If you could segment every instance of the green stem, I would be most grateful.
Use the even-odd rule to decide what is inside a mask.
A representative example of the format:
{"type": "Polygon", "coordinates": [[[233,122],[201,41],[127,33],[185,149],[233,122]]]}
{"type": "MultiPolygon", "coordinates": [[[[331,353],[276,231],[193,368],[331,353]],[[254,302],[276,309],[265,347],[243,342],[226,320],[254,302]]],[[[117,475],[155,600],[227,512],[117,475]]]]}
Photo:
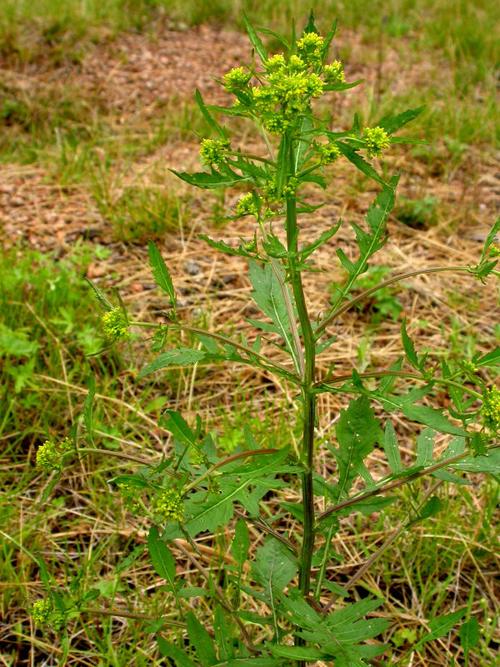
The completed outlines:
{"type": "MultiPolygon", "coordinates": [[[[315,372],[315,340],[305,299],[301,275],[295,264],[298,248],[297,202],[294,193],[286,197],[286,223],[289,278],[291,285],[301,329],[304,351],[304,370],[302,380],[303,418],[303,428],[301,454],[301,462],[303,466],[302,483],[303,531],[303,539],[300,557],[299,576],[299,587],[305,599],[309,596],[311,584],[311,570],[314,545],[314,504],[313,481],[314,446],[314,434],[316,403],[316,395],[313,387],[315,372]]],[[[289,176],[295,176],[295,153],[292,139],[290,137],[290,150],[288,162],[289,176]]],[[[304,645],[304,641],[297,637],[296,645],[304,645]]],[[[298,665],[306,664],[299,660],[298,665]]]]}

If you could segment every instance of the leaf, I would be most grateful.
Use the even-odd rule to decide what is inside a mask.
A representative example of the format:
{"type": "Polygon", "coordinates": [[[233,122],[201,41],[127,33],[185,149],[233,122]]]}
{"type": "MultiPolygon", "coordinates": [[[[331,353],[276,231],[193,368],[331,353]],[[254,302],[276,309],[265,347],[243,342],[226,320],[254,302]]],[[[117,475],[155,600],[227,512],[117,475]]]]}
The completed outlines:
{"type": "Polygon", "coordinates": [[[407,333],[406,325],[406,321],[404,319],[401,325],[401,334],[403,346],[406,356],[409,362],[412,366],[418,370],[421,370],[421,365],[418,358],[414,345],[407,333]]]}
{"type": "Polygon", "coordinates": [[[261,267],[257,262],[250,260],[249,265],[249,277],[253,288],[252,297],[264,314],[269,317],[284,340],[288,351],[295,360],[296,356],[295,348],[291,331],[291,326],[286,297],[291,302],[288,287],[284,281],[284,275],[276,272],[283,271],[282,267],[274,269],[270,263],[261,267]]]}
{"type": "Polygon", "coordinates": [[[207,355],[206,351],[187,348],[180,348],[168,351],[158,356],[156,360],[145,366],[139,373],[139,378],[142,378],[152,373],[169,366],[187,366],[192,365],[204,359],[207,355]]]}
{"type": "Polygon", "coordinates": [[[329,49],[332,41],[336,33],[337,27],[337,19],[335,19],[332,24],[327,34],[325,35],[323,48],[322,51],[322,61],[324,62],[328,55],[329,49]]]}
{"type": "Polygon", "coordinates": [[[150,264],[155,282],[168,296],[171,305],[175,308],[176,302],[176,297],[171,275],[158,248],[151,240],[148,244],[148,249],[150,264]]]}
{"type": "Polygon", "coordinates": [[[403,468],[396,434],[394,427],[391,421],[387,421],[385,431],[383,444],[385,453],[387,457],[388,463],[392,473],[397,474],[401,472],[403,468]]]}
{"type": "Polygon", "coordinates": [[[477,473],[488,473],[494,475],[500,475],[500,448],[491,448],[487,455],[467,457],[461,461],[452,464],[452,467],[458,470],[477,473]]]}
{"type": "Polygon", "coordinates": [[[272,645],[268,647],[273,655],[286,658],[293,660],[320,660],[326,653],[312,647],[283,646],[277,645],[272,645]]]}
{"type": "Polygon", "coordinates": [[[336,430],[336,437],[339,444],[338,448],[333,449],[339,468],[339,480],[337,490],[337,498],[343,497],[350,489],[354,480],[360,473],[360,469],[364,459],[373,449],[376,442],[381,441],[382,435],[379,423],[375,417],[367,396],[362,396],[351,401],[347,409],[341,411],[336,430]]]}
{"type": "Polygon", "coordinates": [[[195,99],[208,125],[218,133],[223,139],[227,139],[227,133],[223,127],[214,119],[205,103],[204,104],[203,98],[199,90],[196,88],[195,95],[195,99]]]}
{"type": "Polygon", "coordinates": [[[109,311],[113,309],[113,304],[109,301],[105,295],[92,281],[87,278],[85,278],[86,281],[90,286],[94,292],[94,293],[104,310],[109,311]]]}
{"type": "Polygon", "coordinates": [[[241,569],[242,568],[248,556],[248,552],[250,547],[250,541],[248,529],[245,521],[240,518],[236,524],[235,529],[235,534],[231,546],[231,553],[241,569]]]}
{"type": "Polygon", "coordinates": [[[430,631],[420,638],[414,648],[416,650],[426,643],[433,640],[447,635],[464,615],[467,609],[463,609],[458,611],[437,617],[431,620],[429,624],[430,631]]]}
{"type": "Polygon", "coordinates": [[[325,91],[342,91],[350,89],[364,83],[364,79],[359,79],[352,82],[340,82],[336,83],[326,84],[323,89],[325,91]]]}
{"type": "Polygon", "coordinates": [[[441,500],[436,496],[432,496],[425,504],[420,511],[418,516],[418,520],[424,520],[433,516],[443,509],[443,504],[441,500]]]}
{"type": "Polygon", "coordinates": [[[496,348],[482,356],[472,359],[475,366],[482,366],[486,367],[498,365],[500,364],[500,347],[497,346],[496,348]]]}
{"type": "Polygon", "coordinates": [[[202,667],[209,667],[217,663],[217,658],[213,642],[208,632],[191,611],[187,615],[187,626],[190,643],[196,648],[197,657],[200,661],[202,667]]]}
{"type": "Polygon", "coordinates": [[[412,420],[430,427],[438,432],[461,436],[468,435],[465,430],[451,423],[442,413],[442,412],[426,406],[416,405],[406,402],[402,403],[402,411],[405,416],[412,420]]]}
{"type": "Polygon", "coordinates": [[[328,230],[322,233],[315,241],[310,244],[306,246],[300,251],[299,256],[300,261],[303,261],[312,254],[315,250],[323,245],[331,239],[337,232],[342,224],[342,220],[339,220],[337,224],[333,226],[328,230]]]}
{"type": "Polygon", "coordinates": [[[14,330],[10,328],[2,323],[0,323],[0,357],[3,355],[8,355],[16,357],[32,357],[36,352],[39,346],[35,341],[31,341],[27,339],[27,334],[21,330],[14,330]]]}
{"type": "Polygon", "coordinates": [[[163,657],[170,658],[175,660],[176,667],[197,667],[193,661],[188,656],[185,651],[180,649],[168,642],[160,636],[158,636],[157,641],[160,652],[163,657]]]}
{"type": "Polygon", "coordinates": [[[223,241],[217,241],[211,238],[204,234],[200,234],[199,237],[203,240],[210,246],[224,253],[233,256],[253,257],[252,252],[249,252],[244,246],[240,244],[237,248],[231,246],[223,241]]]}
{"type": "Polygon", "coordinates": [[[243,15],[243,21],[250,40],[256,52],[259,56],[262,62],[265,62],[268,58],[267,52],[265,47],[257,33],[252,25],[248,19],[245,13],[243,15]]]}
{"type": "Polygon", "coordinates": [[[344,156],[359,170],[369,178],[386,187],[390,186],[365,159],[346,143],[337,140],[336,144],[344,156]]]}
{"type": "Polygon", "coordinates": [[[479,644],[480,636],[480,630],[477,618],[473,617],[465,621],[462,625],[459,632],[460,641],[465,654],[467,655],[471,648],[475,648],[479,644]]]}
{"type": "Polygon", "coordinates": [[[268,538],[262,547],[258,548],[254,562],[252,566],[252,573],[256,580],[264,589],[273,609],[276,596],[280,594],[295,576],[297,569],[297,563],[295,558],[290,552],[285,545],[273,538],[268,538]]]}
{"type": "Polygon", "coordinates": [[[91,442],[93,441],[92,433],[93,431],[93,403],[95,395],[96,390],[96,386],[95,379],[94,375],[90,375],[87,382],[88,391],[87,395],[85,399],[83,411],[83,418],[88,437],[91,442]]]}
{"type": "Polygon", "coordinates": [[[424,467],[430,465],[433,460],[433,456],[434,438],[435,434],[433,430],[429,428],[425,428],[417,437],[416,450],[416,465],[424,467]]]}
{"type": "Polygon", "coordinates": [[[174,410],[166,410],[162,415],[160,421],[160,425],[167,430],[180,442],[187,445],[196,445],[197,441],[197,437],[180,413],[174,410]]]}
{"type": "Polygon", "coordinates": [[[419,116],[425,108],[425,105],[412,109],[411,109],[396,115],[392,115],[384,116],[376,125],[386,130],[387,133],[392,134],[419,116]]]}
{"type": "Polygon", "coordinates": [[[152,564],[157,574],[168,582],[173,589],[175,588],[176,568],[175,560],[167,546],[161,539],[156,526],[151,526],[148,536],[148,548],[152,564]]]}
{"type": "Polygon", "coordinates": [[[182,180],[194,186],[204,189],[212,189],[222,187],[228,187],[249,179],[233,172],[226,174],[217,173],[214,169],[211,173],[205,172],[198,172],[194,173],[182,172],[178,172],[174,170],[169,170],[182,180]]]}

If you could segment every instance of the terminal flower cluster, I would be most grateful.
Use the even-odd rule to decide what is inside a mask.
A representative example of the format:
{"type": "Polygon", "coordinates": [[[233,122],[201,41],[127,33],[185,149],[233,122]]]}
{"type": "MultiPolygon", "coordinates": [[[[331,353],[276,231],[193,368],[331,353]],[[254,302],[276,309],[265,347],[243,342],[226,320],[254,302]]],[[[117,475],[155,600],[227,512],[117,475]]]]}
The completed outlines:
{"type": "Polygon", "coordinates": [[[365,141],[367,152],[370,157],[377,157],[386,149],[390,147],[391,143],[388,133],[381,127],[375,127],[371,128],[365,128],[363,135],[365,141]]]}
{"type": "Polygon", "coordinates": [[[172,521],[182,521],[184,514],[184,507],[181,495],[175,489],[165,489],[160,492],[154,505],[155,514],[165,522],[172,521]]]}
{"type": "Polygon", "coordinates": [[[213,165],[218,166],[226,162],[229,152],[230,145],[229,141],[214,139],[203,139],[200,148],[200,156],[202,163],[208,166],[212,166],[213,165]]]}
{"type": "Polygon", "coordinates": [[[55,609],[51,599],[49,598],[43,598],[35,601],[32,606],[31,611],[31,617],[36,625],[52,625],[55,629],[59,629],[64,626],[66,619],[65,615],[62,611],[55,609]]]}
{"type": "Polygon", "coordinates": [[[116,307],[103,314],[101,319],[102,327],[105,336],[108,341],[112,342],[128,335],[128,323],[126,315],[121,307],[116,307]]]}
{"type": "Polygon", "coordinates": [[[483,405],[481,411],[484,425],[493,432],[498,432],[500,429],[500,390],[493,386],[486,390],[483,396],[483,405]]]}
{"type": "Polygon", "coordinates": [[[38,449],[36,455],[36,466],[48,472],[53,471],[61,471],[63,464],[63,459],[64,455],[73,449],[73,444],[69,438],[66,438],[61,441],[57,442],[50,440],[46,440],[38,449]]]}

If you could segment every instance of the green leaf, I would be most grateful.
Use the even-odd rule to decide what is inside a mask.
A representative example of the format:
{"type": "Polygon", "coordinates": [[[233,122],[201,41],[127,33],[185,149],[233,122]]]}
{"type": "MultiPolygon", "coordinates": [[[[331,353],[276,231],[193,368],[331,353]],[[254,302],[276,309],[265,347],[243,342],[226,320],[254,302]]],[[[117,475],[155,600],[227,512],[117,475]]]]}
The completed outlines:
{"type": "Polygon", "coordinates": [[[194,173],[182,172],[178,172],[174,170],[169,170],[182,180],[191,185],[204,189],[224,188],[232,186],[248,179],[233,172],[226,174],[222,174],[215,171],[209,172],[198,172],[194,173]]]}
{"type": "Polygon", "coordinates": [[[166,410],[162,415],[160,421],[160,425],[167,430],[180,442],[187,445],[195,445],[197,441],[197,437],[180,413],[174,410],[166,410]]]}
{"type": "Polygon", "coordinates": [[[300,261],[303,261],[312,254],[315,250],[323,245],[331,239],[337,232],[342,224],[342,220],[339,220],[337,224],[333,226],[328,230],[322,233],[315,241],[310,244],[306,246],[300,251],[299,256],[300,261]]]}
{"type": "Polygon", "coordinates": [[[458,470],[476,473],[488,473],[494,475],[500,475],[500,448],[491,448],[487,455],[475,456],[468,457],[451,465],[452,467],[458,470]]]}
{"type": "Polygon", "coordinates": [[[354,166],[368,177],[386,187],[389,187],[389,185],[368,162],[351,147],[347,144],[337,140],[337,146],[342,153],[354,166]]]}
{"type": "Polygon", "coordinates": [[[402,413],[411,420],[426,425],[439,432],[462,436],[467,435],[467,432],[451,423],[441,412],[432,408],[426,406],[416,405],[406,402],[402,404],[402,413]]]}
{"type": "Polygon", "coordinates": [[[323,48],[322,51],[322,62],[324,62],[328,56],[329,49],[332,41],[336,33],[337,27],[337,19],[335,19],[332,24],[327,34],[325,35],[323,48]]]}
{"type": "Polygon", "coordinates": [[[387,457],[388,463],[392,473],[397,474],[401,472],[403,468],[396,434],[393,424],[389,421],[387,421],[384,436],[384,442],[383,444],[385,453],[387,457]]]}
{"type": "Polygon", "coordinates": [[[19,330],[14,330],[10,328],[2,323],[0,323],[0,356],[7,355],[15,357],[30,357],[34,355],[39,346],[37,342],[28,340],[26,332],[19,330]]]}
{"type": "Polygon", "coordinates": [[[268,538],[262,547],[257,549],[255,560],[252,567],[253,575],[258,583],[261,584],[272,607],[274,610],[276,597],[280,594],[295,576],[297,569],[297,563],[295,558],[284,544],[273,538],[268,538]]]}
{"type": "Polygon", "coordinates": [[[235,534],[231,546],[231,553],[241,569],[247,559],[250,546],[250,539],[247,524],[241,517],[236,524],[235,529],[235,534]]]}
{"type": "Polygon", "coordinates": [[[243,20],[247,33],[252,44],[256,52],[259,56],[262,62],[265,62],[268,58],[267,52],[265,47],[257,33],[245,14],[243,14],[243,20]]]}
{"type": "Polygon", "coordinates": [[[235,256],[252,257],[253,253],[248,251],[244,246],[240,244],[237,248],[231,246],[223,241],[217,241],[211,238],[204,234],[200,234],[199,237],[203,240],[210,246],[228,255],[235,256]]]}
{"type": "Polygon", "coordinates": [[[170,366],[187,366],[192,365],[204,359],[207,355],[205,351],[188,348],[180,348],[168,351],[158,356],[157,359],[146,366],[140,371],[139,378],[142,378],[154,372],[170,366]]]}
{"type": "Polygon", "coordinates": [[[392,134],[419,116],[425,108],[425,106],[421,106],[416,108],[408,110],[402,113],[395,115],[389,115],[382,118],[376,125],[386,130],[387,133],[392,134]]]}
{"type": "Polygon", "coordinates": [[[416,465],[424,467],[430,465],[433,460],[433,451],[435,434],[434,429],[426,428],[417,436],[416,451],[416,465]]]}
{"type": "Polygon", "coordinates": [[[208,125],[218,133],[223,139],[227,139],[227,133],[223,127],[214,119],[205,103],[204,104],[203,98],[199,90],[196,88],[195,95],[195,99],[208,125]]]}
{"type": "Polygon", "coordinates": [[[103,292],[91,281],[87,278],[85,278],[86,281],[92,289],[99,302],[105,311],[109,311],[114,308],[113,304],[109,301],[103,292]]]}
{"type": "Polygon", "coordinates": [[[376,442],[382,441],[382,434],[378,420],[376,418],[366,395],[351,401],[347,409],[341,411],[336,430],[336,437],[339,445],[337,449],[332,449],[337,461],[339,469],[339,481],[337,491],[337,498],[343,497],[350,489],[355,479],[359,475],[364,458],[371,453],[376,442]]]}
{"type": "Polygon", "coordinates": [[[412,366],[418,370],[421,370],[420,365],[421,367],[413,342],[410,338],[407,333],[406,325],[406,321],[403,319],[401,326],[401,334],[403,346],[406,356],[409,362],[412,366]]]}
{"type": "Polygon", "coordinates": [[[418,516],[418,520],[424,520],[433,516],[443,509],[443,504],[441,500],[436,496],[432,496],[425,504],[420,511],[418,516]]]}
{"type": "Polygon", "coordinates": [[[473,359],[474,366],[486,367],[495,366],[500,364],[500,347],[496,347],[496,348],[482,356],[473,359]]]}
{"type": "Polygon", "coordinates": [[[213,642],[208,632],[191,611],[187,615],[187,626],[190,643],[196,648],[197,657],[200,661],[202,667],[209,667],[217,663],[217,658],[213,642]]]}
{"type": "Polygon", "coordinates": [[[175,588],[176,568],[175,560],[167,546],[161,539],[156,526],[151,526],[148,536],[148,548],[152,564],[157,574],[161,577],[168,581],[172,588],[175,588]]]}
{"type": "Polygon", "coordinates": [[[180,649],[168,642],[160,636],[158,636],[157,641],[160,652],[163,657],[170,658],[175,660],[176,667],[197,667],[193,661],[189,657],[186,652],[180,649]]]}
{"type": "Polygon", "coordinates": [[[296,352],[291,330],[291,326],[287,302],[291,303],[291,299],[284,275],[282,267],[269,264],[262,266],[251,260],[249,264],[249,277],[253,288],[252,297],[264,314],[271,319],[277,331],[283,338],[289,353],[296,361],[296,352]]]}
{"type": "Polygon", "coordinates": [[[93,438],[92,434],[93,432],[93,403],[96,391],[96,386],[95,379],[94,375],[90,375],[87,382],[88,391],[87,395],[85,399],[83,410],[83,419],[89,440],[92,442],[93,438]]]}
{"type": "Polygon", "coordinates": [[[319,660],[326,655],[325,653],[312,647],[300,647],[284,645],[270,645],[269,648],[273,655],[294,660],[319,660]]]}
{"type": "Polygon", "coordinates": [[[464,615],[467,609],[463,609],[458,611],[437,617],[431,620],[429,624],[430,631],[420,638],[414,649],[417,650],[424,644],[435,639],[442,637],[448,634],[461,619],[464,615]]]}
{"type": "Polygon", "coordinates": [[[323,91],[342,91],[350,89],[356,87],[364,82],[364,79],[360,79],[352,82],[341,82],[328,84],[324,86],[323,91]]]}
{"type": "Polygon", "coordinates": [[[472,648],[475,648],[479,644],[480,636],[480,630],[478,620],[474,617],[472,617],[465,621],[460,628],[459,635],[462,647],[466,656],[472,648]]]}
{"type": "Polygon", "coordinates": [[[171,305],[175,308],[176,300],[175,292],[171,276],[169,271],[158,248],[151,240],[148,244],[148,249],[150,264],[155,282],[168,296],[171,305]]]}

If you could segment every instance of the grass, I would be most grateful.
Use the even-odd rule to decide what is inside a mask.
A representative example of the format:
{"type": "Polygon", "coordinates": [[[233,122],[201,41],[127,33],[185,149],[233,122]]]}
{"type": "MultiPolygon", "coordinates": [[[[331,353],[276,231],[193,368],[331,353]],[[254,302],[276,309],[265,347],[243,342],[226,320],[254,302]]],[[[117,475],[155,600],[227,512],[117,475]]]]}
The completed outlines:
{"type": "MultiPolygon", "coordinates": [[[[144,543],[145,526],[137,523],[108,481],[119,472],[128,471],[131,465],[101,454],[88,457],[52,485],[33,466],[35,448],[47,437],[62,437],[82,412],[89,372],[96,374],[99,392],[112,400],[96,400],[96,445],[107,451],[159,452],[165,441],[157,422],[163,407],[200,401],[203,418],[222,450],[245,446],[249,425],[255,439],[282,443],[295,437],[288,423],[273,408],[276,389],[241,378],[241,388],[215,409],[212,395],[225,389],[224,379],[203,368],[197,372],[202,386],[193,398],[193,375],[175,373],[148,385],[136,382],[132,368],[140,364],[142,346],[132,341],[131,346],[101,357],[88,356],[102,347],[95,301],[83,278],[93,263],[105,263],[109,268],[108,287],[116,283],[116,247],[80,243],[62,257],[18,247],[0,254],[0,472],[2,493],[0,497],[0,616],[8,620],[0,634],[1,658],[7,666],[63,662],[59,637],[41,634],[30,622],[27,609],[42,590],[38,567],[23,548],[43,557],[59,584],[99,595],[88,607],[117,607],[152,617],[169,604],[142,554],[120,572],[120,564],[144,543]]],[[[98,208],[115,241],[138,244],[131,254],[146,240],[184,231],[198,215],[198,204],[165,184],[170,148],[208,130],[192,102],[180,99],[155,107],[151,117],[136,116],[124,122],[103,93],[79,85],[78,70],[88,52],[121,38],[123,31],[148,34],[152,41],[163,23],[179,28],[208,22],[241,30],[243,8],[255,22],[281,29],[308,12],[311,2],[156,0],[4,0],[0,9],[0,163],[6,170],[28,165],[41,170],[47,183],[56,184],[64,197],[81,188],[98,208]]],[[[383,62],[379,81],[367,85],[369,101],[358,109],[368,123],[375,120],[374,111],[428,104],[416,133],[427,138],[430,145],[413,147],[407,166],[421,166],[427,179],[451,179],[460,168],[469,179],[493,146],[497,135],[493,69],[498,56],[494,30],[497,10],[493,2],[456,0],[371,2],[324,1],[312,3],[323,27],[325,17],[338,16],[341,26],[362,35],[358,52],[341,36],[347,67],[383,62]],[[393,53],[401,64],[402,89],[389,68],[393,53]]],[[[495,568],[494,508],[497,497],[493,483],[479,485],[480,478],[449,495],[445,484],[436,491],[443,504],[441,512],[400,537],[393,548],[383,553],[373,571],[357,583],[355,595],[362,598],[368,592],[389,596],[387,610],[396,620],[387,639],[400,665],[408,647],[423,631],[421,620],[468,603],[484,629],[470,667],[489,667],[496,654],[490,574],[495,568]]],[[[70,626],[71,650],[68,665],[160,665],[147,620],[96,617],[88,612],[70,626]]],[[[430,309],[424,315],[450,338],[442,356],[470,355],[492,337],[490,331],[476,332],[474,296],[449,292],[447,303],[461,315],[453,320],[430,309]]],[[[376,517],[346,523],[345,541],[337,546],[342,558],[332,575],[347,579],[360,567],[356,551],[368,558],[405,515],[400,504],[392,507],[389,526],[376,517]]],[[[399,220],[418,231],[441,223],[447,209],[423,190],[400,200],[399,220]]],[[[460,658],[455,634],[414,656],[412,665],[443,665],[460,658]]],[[[384,302],[374,302],[366,318],[375,320],[382,309],[397,316],[399,293],[388,292],[384,302]]],[[[404,500],[415,503],[427,489],[422,483],[404,500]]],[[[189,283],[183,296],[190,307],[193,288],[189,283]]],[[[183,575],[195,586],[197,577],[189,568],[183,575]]],[[[211,212],[216,220],[222,203],[216,201],[211,212]]]]}

